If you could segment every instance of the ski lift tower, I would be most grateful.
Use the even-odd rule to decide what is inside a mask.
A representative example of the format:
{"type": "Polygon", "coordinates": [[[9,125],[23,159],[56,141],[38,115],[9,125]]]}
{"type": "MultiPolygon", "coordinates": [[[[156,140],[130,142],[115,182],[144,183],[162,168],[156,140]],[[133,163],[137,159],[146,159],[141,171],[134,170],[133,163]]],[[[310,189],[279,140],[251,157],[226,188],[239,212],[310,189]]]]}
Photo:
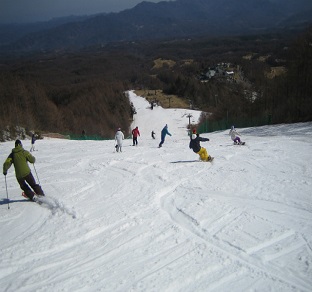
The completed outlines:
{"type": "Polygon", "coordinates": [[[188,128],[188,130],[189,128],[188,133],[190,137],[191,129],[191,117],[194,117],[190,114],[189,113],[186,117],[189,119],[189,123],[188,128]]]}
{"type": "Polygon", "coordinates": [[[191,124],[190,120],[192,116],[193,117],[191,114],[188,114],[187,117],[189,120],[189,128],[191,124]]]}

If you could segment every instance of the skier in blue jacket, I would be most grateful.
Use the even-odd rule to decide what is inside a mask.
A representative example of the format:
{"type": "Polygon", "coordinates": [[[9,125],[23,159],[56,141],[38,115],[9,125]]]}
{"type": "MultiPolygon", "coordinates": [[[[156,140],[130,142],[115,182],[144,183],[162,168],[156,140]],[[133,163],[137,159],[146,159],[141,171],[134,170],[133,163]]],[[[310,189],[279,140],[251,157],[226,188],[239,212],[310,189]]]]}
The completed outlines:
{"type": "Polygon", "coordinates": [[[159,148],[162,147],[163,142],[164,143],[166,135],[168,134],[169,136],[173,136],[169,133],[168,129],[168,125],[166,124],[164,128],[162,129],[161,134],[161,141],[159,145],[159,148]]]}

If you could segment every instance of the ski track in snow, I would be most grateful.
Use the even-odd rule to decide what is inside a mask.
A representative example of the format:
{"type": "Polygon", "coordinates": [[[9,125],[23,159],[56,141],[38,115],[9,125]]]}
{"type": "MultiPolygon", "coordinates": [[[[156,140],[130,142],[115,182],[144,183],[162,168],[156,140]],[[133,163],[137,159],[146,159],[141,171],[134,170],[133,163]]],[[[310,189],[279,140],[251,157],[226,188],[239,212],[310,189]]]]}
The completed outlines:
{"type": "MultiPolygon", "coordinates": [[[[40,206],[21,197],[12,169],[7,177],[10,204],[11,208],[7,209],[5,185],[1,185],[2,195],[0,209],[1,238],[0,269],[0,286],[3,291],[312,291],[312,202],[311,197],[312,157],[312,123],[241,129],[246,146],[232,146],[227,130],[203,135],[211,140],[202,144],[215,159],[212,163],[169,163],[182,160],[196,160],[197,156],[188,147],[189,139],[186,134],[187,110],[165,109],[155,107],[153,111],[147,109],[147,101],[131,93],[131,98],[137,110],[133,126],[138,125],[141,132],[138,147],[131,147],[131,140],[124,140],[123,153],[114,153],[114,141],[71,141],[52,139],[37,141],[36,166],[46,196],[40,206]],[[162,149],[157,148],[161,129],[167,122],[173,137],[167,136],[162,149]],[[156,131],[156,140],[151,139],[150,130],[156,131]]],[[[12,147],[12,142],[0,143],[1,157],[3,162],[12,147]]],[[[200,114],[193,111],[194,120],[200,114]]]]}

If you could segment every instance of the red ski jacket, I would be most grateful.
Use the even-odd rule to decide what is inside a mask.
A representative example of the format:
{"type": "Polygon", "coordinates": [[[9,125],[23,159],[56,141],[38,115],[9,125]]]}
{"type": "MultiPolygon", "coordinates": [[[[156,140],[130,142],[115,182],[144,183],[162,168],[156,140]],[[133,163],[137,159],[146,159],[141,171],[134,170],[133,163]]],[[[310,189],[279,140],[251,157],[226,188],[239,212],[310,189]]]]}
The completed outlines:
{"type": "Polygon", "coordinates": [[[132,133],[133,137],[141,136],[140,135],[140,133],[138,127],[136,127],[136,128],[132,130],[132,133]]]}

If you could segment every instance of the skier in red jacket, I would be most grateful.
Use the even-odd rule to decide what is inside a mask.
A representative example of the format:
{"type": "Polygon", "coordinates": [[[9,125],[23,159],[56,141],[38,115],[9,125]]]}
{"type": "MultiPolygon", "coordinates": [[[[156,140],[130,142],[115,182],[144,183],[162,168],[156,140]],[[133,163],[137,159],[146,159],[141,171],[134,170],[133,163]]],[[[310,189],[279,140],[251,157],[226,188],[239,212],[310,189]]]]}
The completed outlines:
{"type": "Polygon", "coordinates": [[[140,134],[138,127],[136,127],[136,128],[132,130],[133,142],[133,146],[137,146],[138,144],[137,137],[141,135],[140,134]]]}

